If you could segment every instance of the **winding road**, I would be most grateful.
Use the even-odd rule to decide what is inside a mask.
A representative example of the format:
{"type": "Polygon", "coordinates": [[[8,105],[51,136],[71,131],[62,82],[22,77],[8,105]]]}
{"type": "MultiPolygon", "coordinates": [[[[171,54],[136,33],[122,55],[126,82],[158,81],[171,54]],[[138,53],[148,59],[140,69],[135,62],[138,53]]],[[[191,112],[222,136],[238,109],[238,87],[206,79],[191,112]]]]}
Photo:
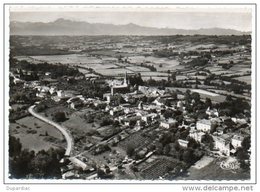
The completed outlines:
{"type": "Polygon", "coordinates": [[[34,111],[34,109],[35,105],[32,106],[28,109],[29,113],[33,115],[35,117],[55,127],[63,134],[66,140],[67,144],[65,155],[66,156],[70,156],[71,154],[71,153],[73,146],[73,139],[71,135],[67,132],[67,128],[66,128],[63,126],[50,120],[47,118],[42,116],[34,111]]]}

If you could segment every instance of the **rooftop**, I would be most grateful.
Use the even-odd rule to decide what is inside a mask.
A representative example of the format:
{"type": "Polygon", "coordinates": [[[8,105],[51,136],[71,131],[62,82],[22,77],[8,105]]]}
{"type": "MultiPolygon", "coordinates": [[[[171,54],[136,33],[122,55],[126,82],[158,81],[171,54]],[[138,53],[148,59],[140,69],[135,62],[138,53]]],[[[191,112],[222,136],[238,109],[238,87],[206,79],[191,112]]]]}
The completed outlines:
{"type": "Polygon", "coordinates": [[[206,119],[201,119],[203,120],[200,120],[196,123],[206,124],[207,125],[211,125],[211,121],[206,119]]]}

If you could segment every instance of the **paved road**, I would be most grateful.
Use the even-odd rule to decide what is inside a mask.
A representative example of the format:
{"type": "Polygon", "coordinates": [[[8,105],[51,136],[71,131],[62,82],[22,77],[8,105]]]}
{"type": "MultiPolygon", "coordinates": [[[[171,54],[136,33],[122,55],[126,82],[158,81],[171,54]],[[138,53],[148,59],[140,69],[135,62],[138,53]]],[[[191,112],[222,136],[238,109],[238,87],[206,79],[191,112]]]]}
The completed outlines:
{"type": "Polygon", "coordinates": [[[68,133],[66,128],[63,126],[59,125],[59,124],[54,122],[50,120],[45,117],[44,117],[37,113],[33,110],[35,106],[34,104],[33,106],[31,106],[28,110],[30,113],[31,114],[35,117],[55,127],[63,134],[67,142],[67,146],[65,154],[65,156],[70,156],[73,146],[73,140],[72,136],[68,133]]]}

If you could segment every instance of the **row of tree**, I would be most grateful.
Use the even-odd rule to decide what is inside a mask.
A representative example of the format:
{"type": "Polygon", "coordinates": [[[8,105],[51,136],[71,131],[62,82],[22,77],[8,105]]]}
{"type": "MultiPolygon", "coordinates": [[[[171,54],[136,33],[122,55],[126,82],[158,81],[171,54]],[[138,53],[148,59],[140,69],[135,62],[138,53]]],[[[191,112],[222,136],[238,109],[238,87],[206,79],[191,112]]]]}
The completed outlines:
{"type": "Polygon", "coordinates": [[[60,148],[61,149],[56,149],[50,148],[48,151],[42,150],[36,153],[34,151],[30,151],[26,149],[22,149],[22,144],[21,146],[20,140],[10,135],[9,142],[9,168],[10,178],[22,179],[26,178],[39,179],[60,179],[61,177],[60,165],[59,160],[64,156],[65,150],[60,148]]]}

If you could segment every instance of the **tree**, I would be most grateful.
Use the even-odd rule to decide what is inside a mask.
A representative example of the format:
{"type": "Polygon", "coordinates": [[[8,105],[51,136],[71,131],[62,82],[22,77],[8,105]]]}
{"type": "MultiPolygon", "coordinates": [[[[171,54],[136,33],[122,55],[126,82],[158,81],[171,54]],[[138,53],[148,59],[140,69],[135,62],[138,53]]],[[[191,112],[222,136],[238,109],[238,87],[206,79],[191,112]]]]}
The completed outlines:
{"type": "Polygon", "coordinates": [[[242,94],[243,92],[243,87],[239,84],[235,83],[231,83],[230,87],[232,91],[236,94],[242,94]]]}
{"type": "Polygon", "coordinates": [[[201,142],[205,144],[212,150],[214,147],[214,140],[212,136],[207,133],[202,137],[201,142]]]}
{"type": "Polygon", "coordinates": [[[66,120],[66,114],[63,112],[56,112],[54,115],[53,120],[57,122],[62,122],[66,120]]]}
{"type": "Polygon", "coordinates": [[[10,136],[9,139],[9,156],[14,157],[14,156],[18,156],[21,152],[22,146],[20,142],[20,139],[12,136],[10,136]]]}
{"type": "Polygon", "coordinates": [[[164,146],[163,151],[164,156],[165,155],[169,155],[169,153],[171,149],[170,145],[168,144],[164,146]]]}
{"type": "Polygon", "coordinates": [[[59,155],[55,149],[51,148],[48,151],[40,150],[32,160],[30,164],[30,165],[32,168],[32,174],[34,178],[61,178],[61,174],[59,162],[59,158],[58,160],[59,155]]]}
{"type": "Polygon", "coordinates": [[[249,150],[251,146],[251,139],[249,135],[247,138],[246,136],[242,142],[242,144],[241,144],[244,150],[249,150]]]}
{"type": "Polygon", "coordinates": [[[173,116],[173,111],[169,109],[165,110],[165,112],[163,114],[164,118],[168,119],[169,118],[173,116]]]}
{"type": "Polygon", "coordinates": [[[205,102],[205,106],[208,108],[209,106],[211,109],[212,105],[212,102],[210,98],[206,98],[205,102]]]}
{"type": "Polygon", "coordinates": [[[228,102],[232,101],[233,100],[231,95],[227,95],[225,101],[228,102]]]}
{"type": "Polygon", "coordinates": [[[176,81],[176,73],[174,71],[171,75],[171,80],[176,81]]]}
{"type": "Polygon", "coordinates": [[[86,122],[89,123],[93,123],[94,121],[94,115],[93,114],[89,114],[85,116],[86,122]]]}
{"type": "Polygon", "coordinates": [[[183,154],[183,158],[184,162],[189,163],[187,164],[192,164],[194,162],[193,155],[193,150],[188,149],[186,150],[185,150],[183,154]]]}
{"type": "Polygon", "coordinates": [[[114,120],[113,123],[114,128],[115,127],[119,127],[119,125],[120,125],[118,120],[114,120]]]}
{"type": "Polygon", "coordinates": [[[200,94],[195,92],[194,92],[191,94],[192,98],[193,100],[194,98],[195,103],[199,103],[200,101],[200,94]]]}
{"type": "Polygon", "coordinates": [[[133,119],[131,119],[129,123],[129,126],[132,127],[136,125],[137,120],[133,119]]]}
{"type": "Polygon", "coordinates": [[[240,163],[240,167],[244,169],[249,169],[250,167],[250,165],[246,163],[246,160],[249,160],[249,156],[250,157],[247,151],[248,150],[246,150],[241,147],[240,146],[237,150],[237,155],[236,153],[237,158],[240,163]]]}
{"type": "Polygon", "coordinates": [[[107,116],[103,116],[105,117],[102,117],[100,125],[103,126],[111,125],[113,122],[114,121],[107,116]]]}
{"type": "Polygon", "coordinates": [[[240,147],[237,149],[237,157],[239,161],[243,161],[249,158],[247,151],[240,147]]]}
{"type": "Polygon", "coordinates": [[[170,93],[172,98],[175,100],[177,100],[177,96],[178,96],[176,92],[173,91],[170,93]]]}
{"type": "Polygon", "coordinates": [[[133,146],[129,144],[127,147],[126,152],[129,157],[132,157],[134,154],[135,150],[134,146],[133,146]]]}
{"type": "Polygon", "coordinates": [[[9,158],[9,169],[10,177],[13,178],[22,179],[20,178],[25,178],[30,174],[32,169],[30,165],[31,160],[34,158],[34,151],[29,152],[26,148],[25,150],[22,150],[20,154],[17,156],[13,158],[9,158]]]}
{"type": "Polygon", "coordinates": [[[192,138],[189,138],[188,148],[189,147],[195,149],[199,147],[200,146],[198,142],[196,142],[196,140],[192,138]]]}
{"type": "Polygon", "coordinates": [[[190,104],[190,103],[192,99],[191,94],[191,92],[188,88],[184,95],[185,97],[185,102],[186,104],[190,104]]]}
{"type": "Polygon", "coordinates": [[[27,150],[28,149],[21,150],[22,146],[19,140],[11,137],[9,141],[10,145],[9,146],[9,168],[10,178],[22,179],[23,178],[43,178],[47,179],[54,178],[61,178],[60,165],[59,163],[60,159],[64,157],[65,150],[60,148],[56,149],[51,148],[47,151],[41,150],[35,156],[35,152],[27,150]]]}

